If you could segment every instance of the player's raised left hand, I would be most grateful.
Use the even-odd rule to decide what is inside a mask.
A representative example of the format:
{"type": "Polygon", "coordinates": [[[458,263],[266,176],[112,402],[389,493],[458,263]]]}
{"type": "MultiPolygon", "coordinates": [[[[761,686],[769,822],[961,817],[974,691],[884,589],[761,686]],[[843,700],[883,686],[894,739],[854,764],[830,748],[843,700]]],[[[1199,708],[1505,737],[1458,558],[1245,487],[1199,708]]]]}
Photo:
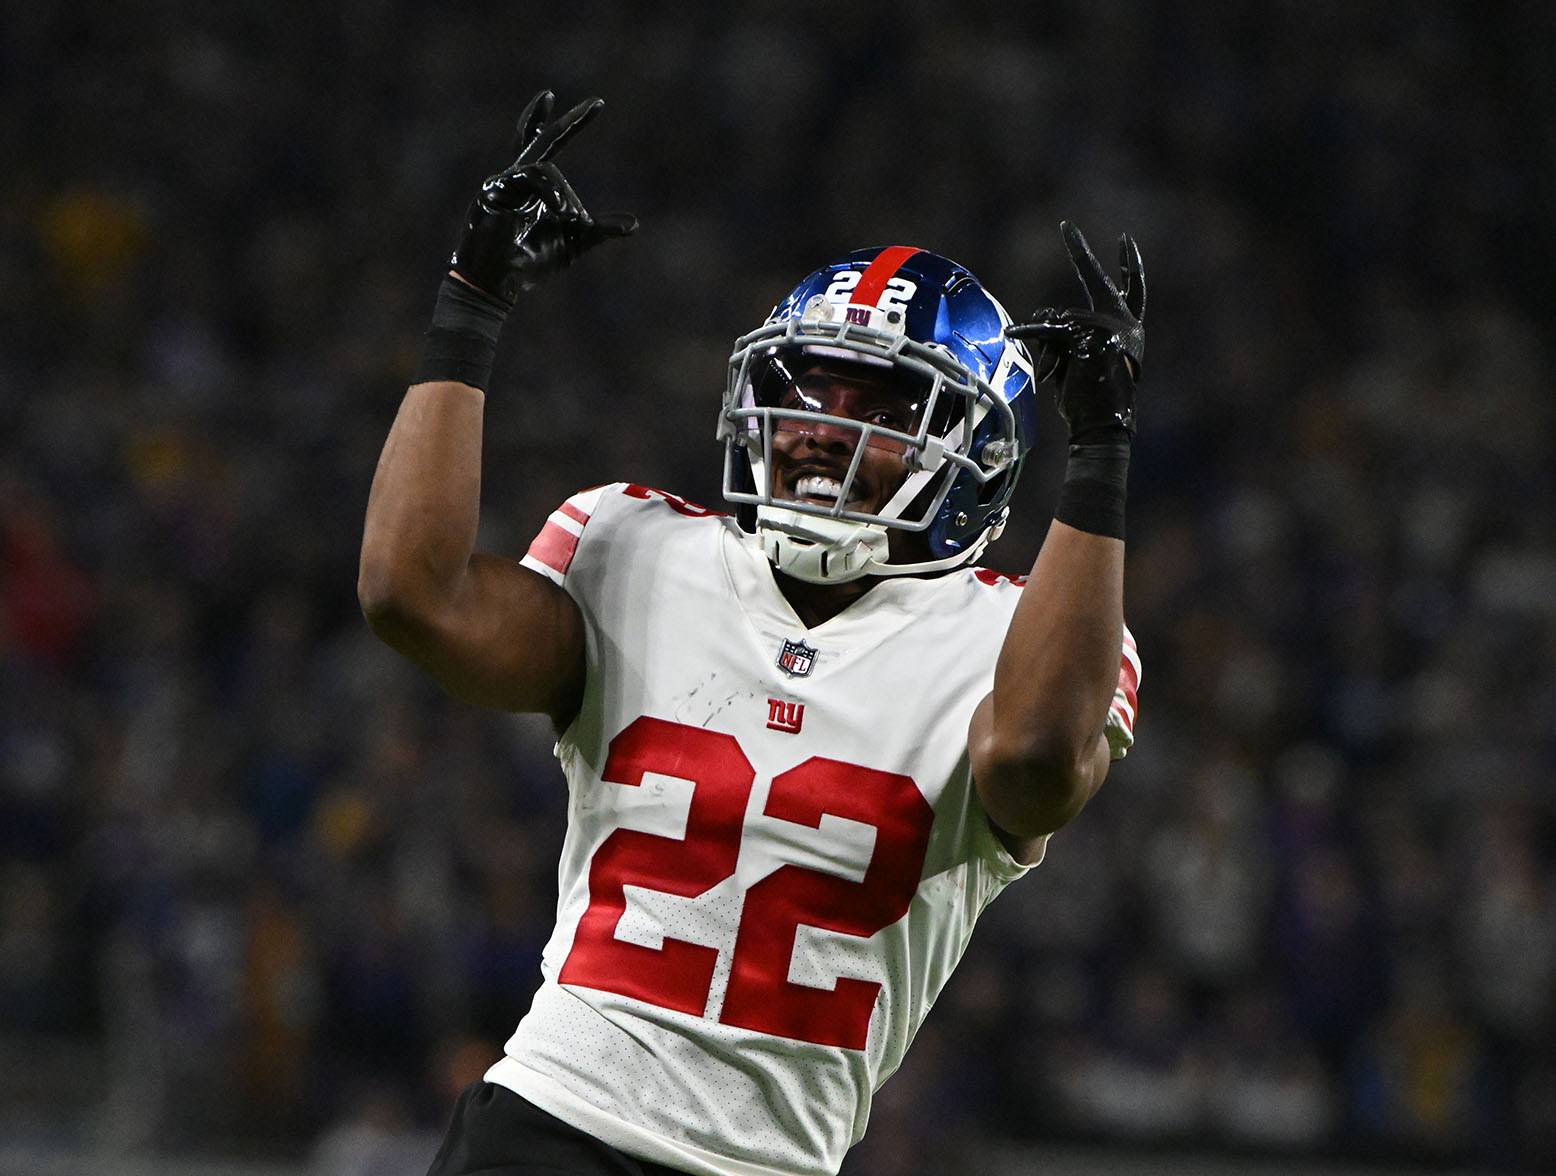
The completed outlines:
{"type": "Polygon", "coordinates": [[[512,164],[487,179],[468,209],[466,222],[449,267],[466,282],[510,305],[520,293],[573,262],[581,254],[608,239],[629,235],[637,229],[637,218],[623,213],[592,217],[551,158],[604,106],[603,100],[591,97],[553,119],[554,94],[548,90],[535,95],[519,119],[512,164]]]}
{"type": "Polygon", "coordinates": [[[1119,435],[1120,429],[1132,435],[1135,424],[1135,386],[1142,370],[1144,344],[1143,316],[1146,294],[1142,259],[1133,238],[1124,234],[1119,239],[1119,252],[1122,288],[1102,269],[1078,228],[1066,220],[1060,225],[1071,259],[1087,295],[1088,307],[1046,308],[1036,310],[1029,321],[1006,328],[1008,337],[1032,341],[1039,378],[1055,379],[1059,411],[1069,425],[1072,444],[1119,435]]]}

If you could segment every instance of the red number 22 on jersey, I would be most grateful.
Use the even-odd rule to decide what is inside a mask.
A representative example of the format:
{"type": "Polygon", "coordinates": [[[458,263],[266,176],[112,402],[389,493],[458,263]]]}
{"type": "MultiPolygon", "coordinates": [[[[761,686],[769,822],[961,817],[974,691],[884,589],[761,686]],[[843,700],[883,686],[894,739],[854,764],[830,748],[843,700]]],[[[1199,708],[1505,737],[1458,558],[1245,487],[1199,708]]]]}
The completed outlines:
{"type": "MultiPolygon", "coordinates": [[[[802,925],[865,938],[903,917],[919,885],[934,813],[910,777],[816,756],[774,777],[764,811],[768,817],[817,828],[824,813],[875,826],[877,839],[863,878],[857,881],[795,865],[785,865],[753,884],[746,892],[719,1021],[738,1027],[842,1048],[863,1049],[879,983],[839,976],[831,991],[793,983],[787,976],[798,929],[802,925]]],[[[718,949],[666,936],[658,949],[617,939],[615,930],[626,908],[624,886],[631,885],[685,897],[699,896],[734,874],[755,771],[733,735],[642,716],[613,739],[602,778],[607,782],[640,787],[645,772],[666,775],[693,783],[684,840],[621,828],[606,838],[590,862],[589,901],[558,982],[609,991],[698,1017],[705,1013],[718,949]]]]}

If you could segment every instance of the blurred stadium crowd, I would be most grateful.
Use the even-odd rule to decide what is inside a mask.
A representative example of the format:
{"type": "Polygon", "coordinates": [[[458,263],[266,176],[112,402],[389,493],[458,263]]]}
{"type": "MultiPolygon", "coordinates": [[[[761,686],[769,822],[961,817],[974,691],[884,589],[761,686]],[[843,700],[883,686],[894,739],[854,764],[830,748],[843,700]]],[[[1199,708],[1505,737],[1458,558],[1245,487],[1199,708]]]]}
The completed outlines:
{"type": "MultiPolygon", "coordinates": [[[[304,1158],[341,1174],[385,1140],[418,1172],[455,1088],[479,1072],[527,1004],[550,917],[564,797],[544,724],[454,706],[369,637],[355,608],[355,558],[366,491],[467,195],[504,157],[513,116],[536,88],[607,98],[608,109],[560,162],[592,208],[638,213],[643,227],[521,304],[490,397],[485,544],[517,555],[557,501],[582,486],[623,477],[717,504],[716,410],[728,348],[803,274],[846,248],[908,240],[964,261],[1017,312],[1077,295],[1056,227],[1067,216],[1104,244],[1126,229],[1140,240],[1153,295],[1132,504],[1128,613],[1145,661],[1138,748],[1036,873],[997,901],[848,1170],[924,1173],[974,1139],[1101,1140],[1252,1155],[1556,1168],[1556,454],[1549,299],[1556,144],[1546,119],[1556,18],[1540,4],[1183,1],[1033,5],[675,5],[673,17],[615,0],[571,4],[83,3],[9,6],[0,21],[0,1118],[7,1139],[304,1158]]],[[[1023,571],[1040,540],[1059,471],[1056,427],[1030,463],[1016,521],[989,562],[1023,571]]]]}

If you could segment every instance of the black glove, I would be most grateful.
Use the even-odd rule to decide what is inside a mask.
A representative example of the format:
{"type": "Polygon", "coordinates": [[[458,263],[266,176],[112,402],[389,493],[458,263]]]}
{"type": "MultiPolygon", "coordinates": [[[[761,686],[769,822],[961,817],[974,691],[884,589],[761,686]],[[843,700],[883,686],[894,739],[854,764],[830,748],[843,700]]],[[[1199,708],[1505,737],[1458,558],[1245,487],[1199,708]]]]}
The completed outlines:
{"type": "Polygon", "coordinates": [[[1135,389],[1143,360],[1144,336],[1142,321],[1146,295],[1143,266],[1138,248],[1130,236],[1122,235],[1118,245],[1124,285],[1121,291],[1096,260],[1079,229],[1066,220],[1060,226],[1074,266],[1086,292],[1090,308],[1039,309],[1029,322],[1006,328],[1007,337],[1033,341],[1038,379],[1055,379],[1059,412],[1069,424],[1071,443],[1083,443],[1118,435],[1119,428],[1132,435],[1135,423],[1135,389]]]}
{"type": "Polygon", "coordinates": [[[537,94],[520,117],[514,148],[516,158],[508,168],[488,178],[468,209],[467,221],[451,259],[450,268],[469,283],[511,306],[520,291],[534,286],[604,240],[629,235],[637,229],[637,218],[625,214],[592,218],[551,157],[605,105],[601,99],[587,99],[552,122],[553,93],[548,90],[537,94]]]}

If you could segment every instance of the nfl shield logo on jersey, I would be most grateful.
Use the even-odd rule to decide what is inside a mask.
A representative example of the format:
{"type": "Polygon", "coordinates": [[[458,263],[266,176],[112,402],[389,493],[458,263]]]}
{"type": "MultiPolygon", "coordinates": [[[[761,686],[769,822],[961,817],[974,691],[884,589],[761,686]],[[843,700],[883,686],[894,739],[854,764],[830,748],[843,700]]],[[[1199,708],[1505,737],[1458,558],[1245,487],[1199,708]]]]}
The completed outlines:
{"type": "Polygon", "coordinates": [[[811,670],[817,650],[802,641],[794,641],[784,640],[776,665],[792,677],[807,676],[811,670]]]}

